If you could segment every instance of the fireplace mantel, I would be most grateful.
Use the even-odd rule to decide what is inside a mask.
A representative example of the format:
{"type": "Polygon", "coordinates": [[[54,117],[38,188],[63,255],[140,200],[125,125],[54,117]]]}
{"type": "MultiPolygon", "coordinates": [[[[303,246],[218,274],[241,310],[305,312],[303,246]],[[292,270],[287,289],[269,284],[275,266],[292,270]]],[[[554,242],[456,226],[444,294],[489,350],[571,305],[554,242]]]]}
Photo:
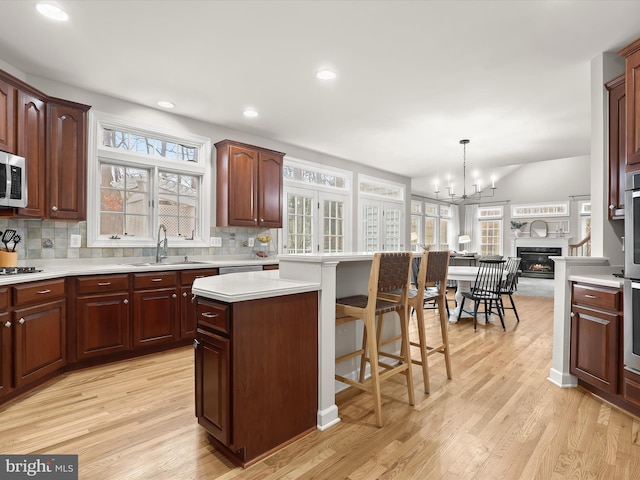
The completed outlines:
{"type": "Polygon", "coordinates": [[[569,245],[573,237],[515,237],[513,240],[513,254],[515,257],[518,247],[558,247],[562,248],[562,256],[569,256],[569,245]]]}

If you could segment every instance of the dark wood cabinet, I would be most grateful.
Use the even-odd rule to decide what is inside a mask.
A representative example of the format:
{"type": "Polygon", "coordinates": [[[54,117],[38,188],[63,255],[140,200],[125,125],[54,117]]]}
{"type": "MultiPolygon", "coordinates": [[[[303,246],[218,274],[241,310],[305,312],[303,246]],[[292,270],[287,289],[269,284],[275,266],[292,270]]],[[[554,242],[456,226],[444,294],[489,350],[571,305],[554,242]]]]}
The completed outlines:
{"type": "Polygon", "coordinates": [[[64,279],[60,280],[44,281],[17,285],[13,287],[13,301],[14,309],[11,323],[14,330],[13,343],[13,357],[14,385],[17,389],[62,369],[66,362],[66,305],[64,285],[64,279]]]}
{"type": "Polygon", "coordinates": [[[19,216],[44,218],[45,210],[45,201],[46,137],[45,133],[46,123],[45,98],[29,92],[20,90],[17,96],[17,154],[26,158],[27,192],[27,203],[26,207],[18,209],[19,216]]]}
{"type": "Polygon", "coordinates": [[[11,84],[0,78],[0,150],[15,154],[16,152],[16,101],[17,89],[11,84]]]}
{"type": "Polygon", "coordinates": [[[634,171],[640,169],[640,38],[620,51],[619,54],[625,57],[626,68],[625,69],[625,81],[626,85],[625,89],[626,101],[626,167],[627,171],[634,171]]]}
{"type": "Polygon", "coordinates": [[[213,269],[185,270],[181,271],[180,276],[180,338],[194,338],[196,329],[196,308],[191,289],[194,280],[197,278],[216,275],[218,274],[218,268],[213,269]]]}
{"type": "Polygon", "coordinates": [[[278,448],[315,429],[317,421],[317,291],[299,294],[231,303],[225,303],[201,298],[197,299],[197,322],[195,363],[196,413],[199,423],[214,437],[216,447],[236,463],[247,466],[278,448]]]}
{"type": "Polygon", "coordinates": [[[608,91],[608,129],[609,149],[608,170],[609,174],[608,215],[610,220],[624,219],[624,202],[626,159],[626,134],[625,75],[622,75],[605,84],[608,91]]]}
{"type": "Polygon", "coordinates": [[[10,320],[10,315],[8,311],[9,307],[9,289],[3,286],[0,290],[0,398],[12,390],[12,343],[12,324],[10,320]]]}
{"type": "Polygon", "coordinates": [[[227,140],[216,143],[217,189],[216,222],[218,226],[257,226],[269,228],[282,228],[282,210],[283,184],[282,173],[284,153],[227,140]]]}
{"type": "Polygon", "coordinates": [[[621,360],[622,330],[622,293],[620,289],[584,284],[574,283],[572,289],[571,330],[570,372],[589,384],[601,390],[616,395],[619,391],[622,364],[621,360]]]}
{"type": "Polygon", "coordinates": [[[103,275],[85,277],[79,277],[75,279],[75,341],[76,347],[75,356],[77,360],[82,360],[104,356],[129,350],[131,346],[130,309],[129,302],[129,278],[127,274],[103,275]]]}
{"type": "Polygon", "coordinates": [[[134,288],[133,297],[133,347],[137,348],[160,344],[172,343],[179,338],[179,324],[178,320],[179,308],[177,282],[177,272],[160,272],[158,273],[139,273],[133,275],[134,288]]]}
{"type": "Polygon", "coordinates": [[[86,170],[87,166],[86,123],[87,112],[91,107],[59,99],[49,99],[47,106],[47,166],[46,175],[47,183],[46,216],[51,219],[70,220],[86,220],[86,170]]]}

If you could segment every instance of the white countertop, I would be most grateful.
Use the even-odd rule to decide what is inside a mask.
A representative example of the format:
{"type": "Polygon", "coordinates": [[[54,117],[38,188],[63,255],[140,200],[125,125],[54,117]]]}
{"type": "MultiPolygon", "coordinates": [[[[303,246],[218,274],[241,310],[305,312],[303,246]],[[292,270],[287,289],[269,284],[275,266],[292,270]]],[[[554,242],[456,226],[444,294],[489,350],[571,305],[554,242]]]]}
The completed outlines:
{"type": "Polygon", "coordinates": [[[195,295],[229,303],[302,293],[320,290],[320,283],[280,279],[278,270],[267,271],[245,272],[199,278],[195,279],[191,291],[195,295]]]}
{"type": "Polygon", "coordinates": [[[615,288],[622,288],[624,283],[624,279],[610,274],[582,274],[578,275],[574,274],[573,275],[569,275],[568,280],[574,282],[579,282],[584,283],[615,288]]]}
{"type": "Polygon", "coordinates": [[[281,255],[278,257],[280,261],[288,261],[303,262],[318,263],[339,262],[372,260],[374,256],[374,253],[368,252],[352,252],[348,253],[344,252],[345,253],[333,253],[311,254],[289,254],[281,255]]]}
{"type": "Polygon", "coordinates": [[[34,261],[26,262],[19,266],[33,266],[43,270],[42,272],[12,275],[0,275],[0,286],[42,280],[82,275],[92,275],[162,271],[215,268],[230,266],[259,265],[271,265],[279,263],[277,258],[257,259],[246,259],[236,258],[208,260],[193,259],[199,263],[179,263],[184,257],[169,258],[167,262],[158,264],[140,259],[123,257],[107,259],[101,258],[73,259],[53,261],[34,261]]]}

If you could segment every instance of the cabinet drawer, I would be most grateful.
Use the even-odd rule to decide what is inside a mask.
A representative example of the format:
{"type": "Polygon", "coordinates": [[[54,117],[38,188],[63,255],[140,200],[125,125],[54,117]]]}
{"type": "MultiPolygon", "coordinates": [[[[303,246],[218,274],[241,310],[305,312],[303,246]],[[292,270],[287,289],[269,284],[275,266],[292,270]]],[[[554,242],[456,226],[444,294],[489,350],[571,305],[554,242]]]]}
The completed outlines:
{"type": "Polygon", "coordinates": [[[160,288],[167,287],[175,287],[177,283],[177,272],[160,272],[158,273],[142,273],[134,274],[134,289],[160,288]]]}
{"type": "Polygon", "coordinates": [[[229,320],[229,306],[227,305],[206,300],[198,299],[197,310],[197,325],[199,328],[212,329],[226,333],[230,333],[229,320]]]}
{"type": "Polygon", "coordinates": [[[640,407],[640,385],[638,376],[626,370],[624,372],[623,394],[626,401],[633,404],[638,407],[640,407]]]}
{"type": "Polygon", "coordinates": [[[582,304],[601,308],[606,310],[617,311],[621,311],[621,291],[618,289],[588,285],[578,284],[574,284],[572,289],[573,297],[572,303],[577,304],[582,304]]]}
{"type": "Polygon", "coordinates": [[[0,312],[2,312],[8,310],[9,302],[9,291],[8,287],[2,287],[4,288],[0,288],[0,312]]]}
{"type": "Polygon", "coordinates": [[[21,284],[13,286],[14,303],[14,307],[18,307],[29,304],[36,303],[42,303],[55,298],[64,298],[65,294],[64,284],[65,284],[64,278],[59,280],[45,281],[21,284]]]}
{"type": "Polygon", "coordinates": [[[216,267],[211,269],[186,270],[181,271],[181,284],[190,286],[196,278],[217,275],[219,270],[216,267]]]}
{"type": "Polygon", "coordinates": [[[98,293],[104,292],[123,291],[128,290],[129,285],[127,273],[120,275],[104,275],[78,278],[76,279],[77,285],[77,291],[78,295],[98,293]]]}

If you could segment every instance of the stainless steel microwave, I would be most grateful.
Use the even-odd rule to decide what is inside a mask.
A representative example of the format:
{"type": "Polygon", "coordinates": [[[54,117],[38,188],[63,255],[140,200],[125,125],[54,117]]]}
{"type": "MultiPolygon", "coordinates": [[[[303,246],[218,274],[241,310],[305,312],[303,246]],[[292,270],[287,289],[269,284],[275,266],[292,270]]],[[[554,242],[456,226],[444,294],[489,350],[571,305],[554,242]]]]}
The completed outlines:
{"type": "Polygon", "coordinates": [[[27,183],[25,163],[25,158],[5,152],[0,152],[0,207],[25,207],[27,204],[27,183]]]}

